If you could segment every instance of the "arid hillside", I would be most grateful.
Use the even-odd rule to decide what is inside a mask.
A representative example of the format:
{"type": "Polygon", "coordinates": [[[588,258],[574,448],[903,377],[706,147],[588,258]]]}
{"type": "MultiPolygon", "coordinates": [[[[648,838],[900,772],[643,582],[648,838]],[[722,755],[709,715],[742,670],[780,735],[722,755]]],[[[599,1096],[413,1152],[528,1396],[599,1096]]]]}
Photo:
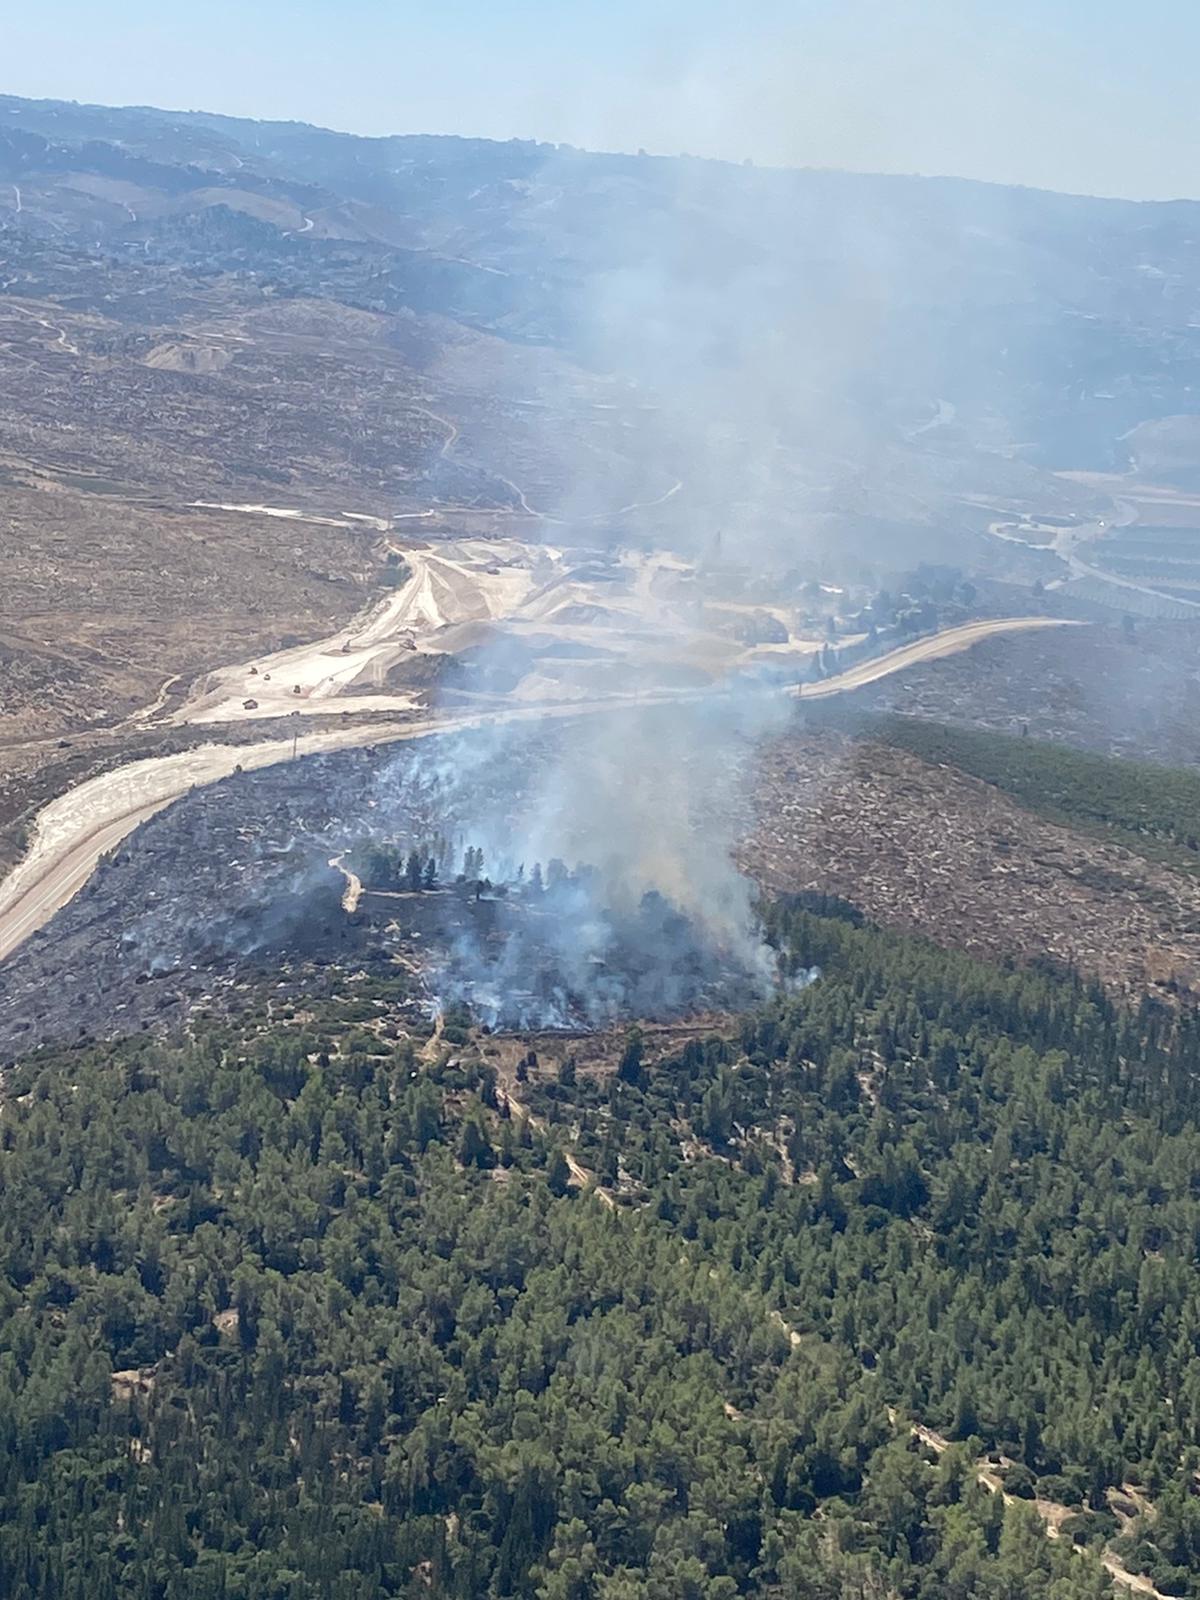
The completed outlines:
{"type": "MultiPolygon", "coordinates": [[[[729,550],[743,544],[856,581],[932,561],[1034,580],[1038,558],[987,536],[989,515],[1101,515],[1109,490],[1044,468],[1111,466],[1107,424],[1076,412],[1067,323],[1097,313],[1097,237],[1104,280],[1122,288],[1124,311],[1104,313],[1103,344],[1122,348],[1124,318],[1140,322],[1158,392],[1188,378],[1191,335],[1133,266],[1147,248],[1174,271],[1180,222],[1163,212],[1049,196],[1000,199],[987,189],[598,156],[541,146],[441,139],[358,140],[312,128],[5,98],[0,155],[0,641],[8,667],[0,713],[0,745],[117,724],[170,680],[339,625],[377,588],[382,552],[374,535],[420,517],[423,532],[729,550]],[[1016,363],[987,408],[957,397],[961,315],[1016,363]],[[1020,275],[1061,321],[1031,353],[1028,294],[1005,298],[1020,275]],[[887,248],[888,271],[864,275],[857,255],[866,214],[887,248]],[[968,288],[952,314],[937,289],[953,271],[968,288]],[[1011,441],[1027,438],[1032,407],[1039,437],[1033,456],[1011,441]]],[[[1149,405],[1141,375],[1124,390],[1139,422],[1149,405]]]]}
{"type": "Polygon", "coordinates": [[[946,765],[932,765],[904,751],[827,729],[785,737],[763,754],[756,787],[756,822],[739,855],[744,867],[771,892],[838,895],[884,926],[922,934],[951,949],[964,949],[989,957],[1047,961],[1097,977],[1115,993],[1137,1000],[1144,994],[1200,994],[1200,874],[1147,857],[1084,829],[1055,824],[1023,807],[994,786],[946,765]]]}

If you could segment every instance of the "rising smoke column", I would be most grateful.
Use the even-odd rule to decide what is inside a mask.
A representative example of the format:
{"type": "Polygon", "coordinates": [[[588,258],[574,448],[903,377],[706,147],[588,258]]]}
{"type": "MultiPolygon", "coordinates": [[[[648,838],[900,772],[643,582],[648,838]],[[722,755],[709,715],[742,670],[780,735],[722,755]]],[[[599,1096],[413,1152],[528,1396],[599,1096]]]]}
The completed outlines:
{"type": "MultiPolygon", "coordinates": [[[[786,705],[755,686],[724,683],[707,693],[646,709],[624,706],[563,721],[553,754],[525,775],[531,792],[517,819],[480,797],[476,765],[484,748],[499,781],[527,758],[525,734],[501,726],[479,733],[460,778],[462,834],[483,846],[490,873],[501,877],[555,858],[590,871],[559,909],[553,944],[565,987],[601,1015],[622,1003],[611,965],[615,947],[661,975],[659,998],[670,1009],[682,942],[697,937],[730,969],[766,989],[775,969],[755,925],[753,887],[734,866],[739,791],[756,741],[783,724],[786,705]],[[648,896],[661,896],[687,926],[639,915],[648,896]]],[[[761,306],[779,298],[778,267],[767,251],[749,262],[700,260],[694,230],[694,174],[683,164],[653,163],[658,194],[650,213],[626,214],[616,202],[599,256],[587,264],[567,343],[591,365],[635,380],[639,402],[621,475],[610,484],[597,480],[594,456],[582,454],[567,475],[570,486],[553,510],[554,543],[582,549],[668,548],[693,559],[718,543],[740,565],[757,571],[771,558],[766,522],[754,510],[770,495],[781,437],[795,422],[797,383],[761,306]],[[598,521],[594,507],[654,500],[676,481],[684,487],[661,513],[598,521]]],[[[650,585],[642,597],[647,609],[643,658],[633,660],[630,677],[653,690],[664,645],[682,624],[650,585]]],[[[507,959],[479,966],[475,998],[487,993],[495,1010],[528,983],[529,950],[514,937],[507,959]]],[[[557,184],[553,157],[529,196],[533,207],[557,184]]],[[[455,967],[470,971],[473,952],[459,944],[455,967]]],[[[641,985],[642,1004],[656,992],[651,980],[641,985]]],[[[581,182],[576,159],[567,181],[581,182]]]]}
{"type": "MultiPolygon", "coordinates": [[[[788,174],[758,174],[707,163],[629,159],[626,183],[613,159],[551,153],[526,190],[527,215],[515,224],[537,235],[539,209],[565,194],[584,195],[594,227],[572,237],[574,282],[564,343],[576,360],[630,384],[626,457],[617,470],[582,449],[565,474],[569,487],[548,511],[554,544],[583,553],[602,543],[610,552],[667,549],[698,564],[701,589],[720,594],[721,562],[761,575],[794,570],[803,555],[804,519],[795,509],[806,471],[862,456],[862,441],[845,398],[847,376],[870,341],[871,308],[885,299],[867,252],[840,241],[865,266],[850,282],[817,268],[797,277],[810,223],[788,174]],[[620,510],[635,502],[649,508],[629,517],[620,510]]],[[[562,721],[554,753],[523,776],[531,792],[518,817],[480,801],[477,784],[462,811],[464,834],[482,845],[493,874],[556,858],[590,870],[570,905],[563,904],[553,943],[568,986],[593,993],[604,988],[622,929],[656,939],[666,996],[677,955],[665,924],[638,916],[646,896],[661,896],[731,969],[768,987],[774,964],[755,927],[754,889],[732,862],[744,808],[738,803],[756,743],[784,724],[788,703],[754,682],[734,680],[647,710],[626,706],[562,721]]],[[[684,623],[650,583],[640,598],[647,609],[641,657],[635,646],[630,677],[652,693],[673,631],[683,640],[684,623]]],[[[481,736],[498,775],[525,760],[525,737],[500,726],[481,736]]],[[[494,1001],[528,981],[518,940],[487,978],[494,1001]]],[[[561,460],[562,436],[547,412],[545,450],[561,460]]],[[[458,949],[459,968],[471,968],[471,950],[458,949]]]]}

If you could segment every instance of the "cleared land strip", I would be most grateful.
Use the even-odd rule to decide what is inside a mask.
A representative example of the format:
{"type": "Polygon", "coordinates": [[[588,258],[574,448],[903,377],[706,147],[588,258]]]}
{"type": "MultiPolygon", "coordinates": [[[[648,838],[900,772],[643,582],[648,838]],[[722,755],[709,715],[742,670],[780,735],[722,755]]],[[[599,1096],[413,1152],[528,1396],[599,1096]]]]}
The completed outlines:
{"type": "MultiPolygon", "coordinates": [[[[34,821],[31,848],[0,886],[0,957],[2,961],[81,889],[102,857],[144,821],[193,788],[227,777],[237,769],[254,770],[302,755],[461,731],[482,725],[597,714],[700,698],[696,693],[662,691],[636,698],[531,705],[470,713],[434,716],[406,724],[360,723],[247,745],[212,744],[167,756],[141,759],[86,781],[49,802],[34,821]]],[[[915,664],[947,656],[994,635],[1060,625],[1054,618],[1011,618],[965,624],[916,641],[815,685],[804,686],[803,698],[824,697],[857,689],[915,664]]]]}
{"type": "MultiPolygon", "coordinates": [[[[984,1460],[974,1464],[978,1482],[994,1494],[999,1494],[1006,1506],[1018,1503],[1030,1505],[1042,1521],[1047,1537],[1057,1540],[1061,1537],[1061,1526],[1073,1513],[1071,1508],[1058,1502],[1040,1498],[1029,1501],[1021,1500],[1004,1490],[1002,1477],[984,1460]]],[[[1146,1576],[1130,1571],[1111,1550],[1105,1548],[1100,1556],[1101,1564],[1118,1587],[1153,1600],[1175,1600],[1171,1595],[1159,1590],[1146,1576]]],[[[911,1434],[940,1456],[950,1447],[950,1441],[940,1434],[920,1424],[914,1423],[910,1425],[911,1434]]],[[[888,1407],[889,1420],[896,1425],[898,1418],[895,1409],[888,1407]]],[[[1130,1492],[1130,1485],[1124,1485],[1125,1492],[1130,1492]]]]}

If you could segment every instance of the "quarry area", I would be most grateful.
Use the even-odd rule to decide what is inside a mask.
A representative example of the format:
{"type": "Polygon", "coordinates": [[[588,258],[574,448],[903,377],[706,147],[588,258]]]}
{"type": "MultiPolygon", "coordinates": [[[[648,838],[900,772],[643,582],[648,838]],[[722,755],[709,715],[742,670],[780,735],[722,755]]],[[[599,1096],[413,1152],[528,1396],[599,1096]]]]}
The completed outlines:
{"type": "Polygon", "coordinates": [[[691,564],[667,552],[574,548],[497,539],[389,546],[397,589],[337,634],[204,676],[184,699],[171,720],[198,725],[284,716],[413,709],[419,693],[432,687],[481,701],[549,702],[636,696],[659,687],[711,687],[724,673],[791,668],[792,676],[825,648],[825,637],[811,637],[817,621],[796,594],[792,604],[769,604],[746,573],[699,574],[691,564]]]}

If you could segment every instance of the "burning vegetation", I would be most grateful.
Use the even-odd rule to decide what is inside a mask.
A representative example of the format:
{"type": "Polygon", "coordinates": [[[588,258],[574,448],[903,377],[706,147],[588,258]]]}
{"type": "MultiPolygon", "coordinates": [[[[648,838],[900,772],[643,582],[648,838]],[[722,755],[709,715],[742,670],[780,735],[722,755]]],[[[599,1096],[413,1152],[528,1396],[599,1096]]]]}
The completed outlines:
{"type": "Polygon", "coordinates": [[[691,884],[675,895],[646,874],[627,870],[616,849],[596,864],[527,852],[536,788],[557,754],[543,732],[525,732],[500,746],[480,736],[426,741],[391,752],[353,752],[295,762],[286,772],[243,773],[191,796],[147,823],[104,863],[80,895],[6,964],[1,979],[0,1050],[10,1053],[45,1042],[181,1029],[198,1011],[234,1011],[245,992],[271,978],[282,994],[300,999],[324,968],[379,978],[414,1022],[462,1006],[487,1028],[572,1029],[601,1027],[633,1017],[665,1020],[752,1004],[780,980],[774,956],[742,913],[715,915],[695,888],[712,869],[699,846],[691,884]]]}
{"type": "MultiPolygon", "coordinates": [[[[621,812],[602,794],[587,819],[592,840],[605,840],[608,854],[568,838],[554,851],[536,808],[547,777],[570,765],[569,729],[510,731],[502,746],[481,734],[309,758],[198,790],[145,825],[102,865],[84,891],[0,968],[0,1053],[7,1057],[44,1042],[183,1031],[198,1014],[238,1012],[268,985],[277,1005],[300,1005],[331,982],[360,981],[385,996],[390,1022],[413,1031],[460,1004],[490,1028],[595,1028],[637,1013],[676,1019],[770,991],[780,976],[753,918],[757,894],[836,893],[872,920],[999,957],[1072,966],[1099,977],[1113,994],[1166,998],[1194,992],[1199,952],[1192,791],[1166,788],[1155,771],[1113,766],[1106,787],[1088,760],[1055,754],[1053,816],[1029,808],[1034,740],[992,738],[982,751],[942,730],[935,746],[912,753],[921,726],[904,722],[900,749],[877,727],[856,737],[806,718],[758,749],[730,837],[741,875],[728,865],[722,831],[703,811],[723,803],[702,748],[653,767],[631,725],[608,770],[627,773],[639,805],[621,812]],[[653,772],[657,790],[677,784],[667,820],[689,801],[689,831],[662,828],[636,792],[640,770],[653,772]],[[615,813],[603,836],[591,825],[615,813]]],[[[730,769],[742,759],[737,740],[720,749],[730,769]]],[[[589,798],[577,784],[573,816],[589,798]]]]}
{"type": "Polygon", "coordinates": [[[764,945],[748,963],[743,952],[719,942],[656,890],[609,901],[604,876],[591,866],[568,867],[562,860],[501,865],[489,876],[482,847],[467,844],[455,874],[453,849],[444,837],[409,850],[372,842],[351,855],[349,868],[363,883],[356,913],[384,925],[384,937],[420,970],[423,985],[434,1008],[460,1003],[488,1027],[544,1030],[606,1025],[631,1016],[665,1020],[698,1011],[751,1004],[771,990],[776,965],[764,945]],[[412,955],[419,940],[423,955],[412,955]]]}

